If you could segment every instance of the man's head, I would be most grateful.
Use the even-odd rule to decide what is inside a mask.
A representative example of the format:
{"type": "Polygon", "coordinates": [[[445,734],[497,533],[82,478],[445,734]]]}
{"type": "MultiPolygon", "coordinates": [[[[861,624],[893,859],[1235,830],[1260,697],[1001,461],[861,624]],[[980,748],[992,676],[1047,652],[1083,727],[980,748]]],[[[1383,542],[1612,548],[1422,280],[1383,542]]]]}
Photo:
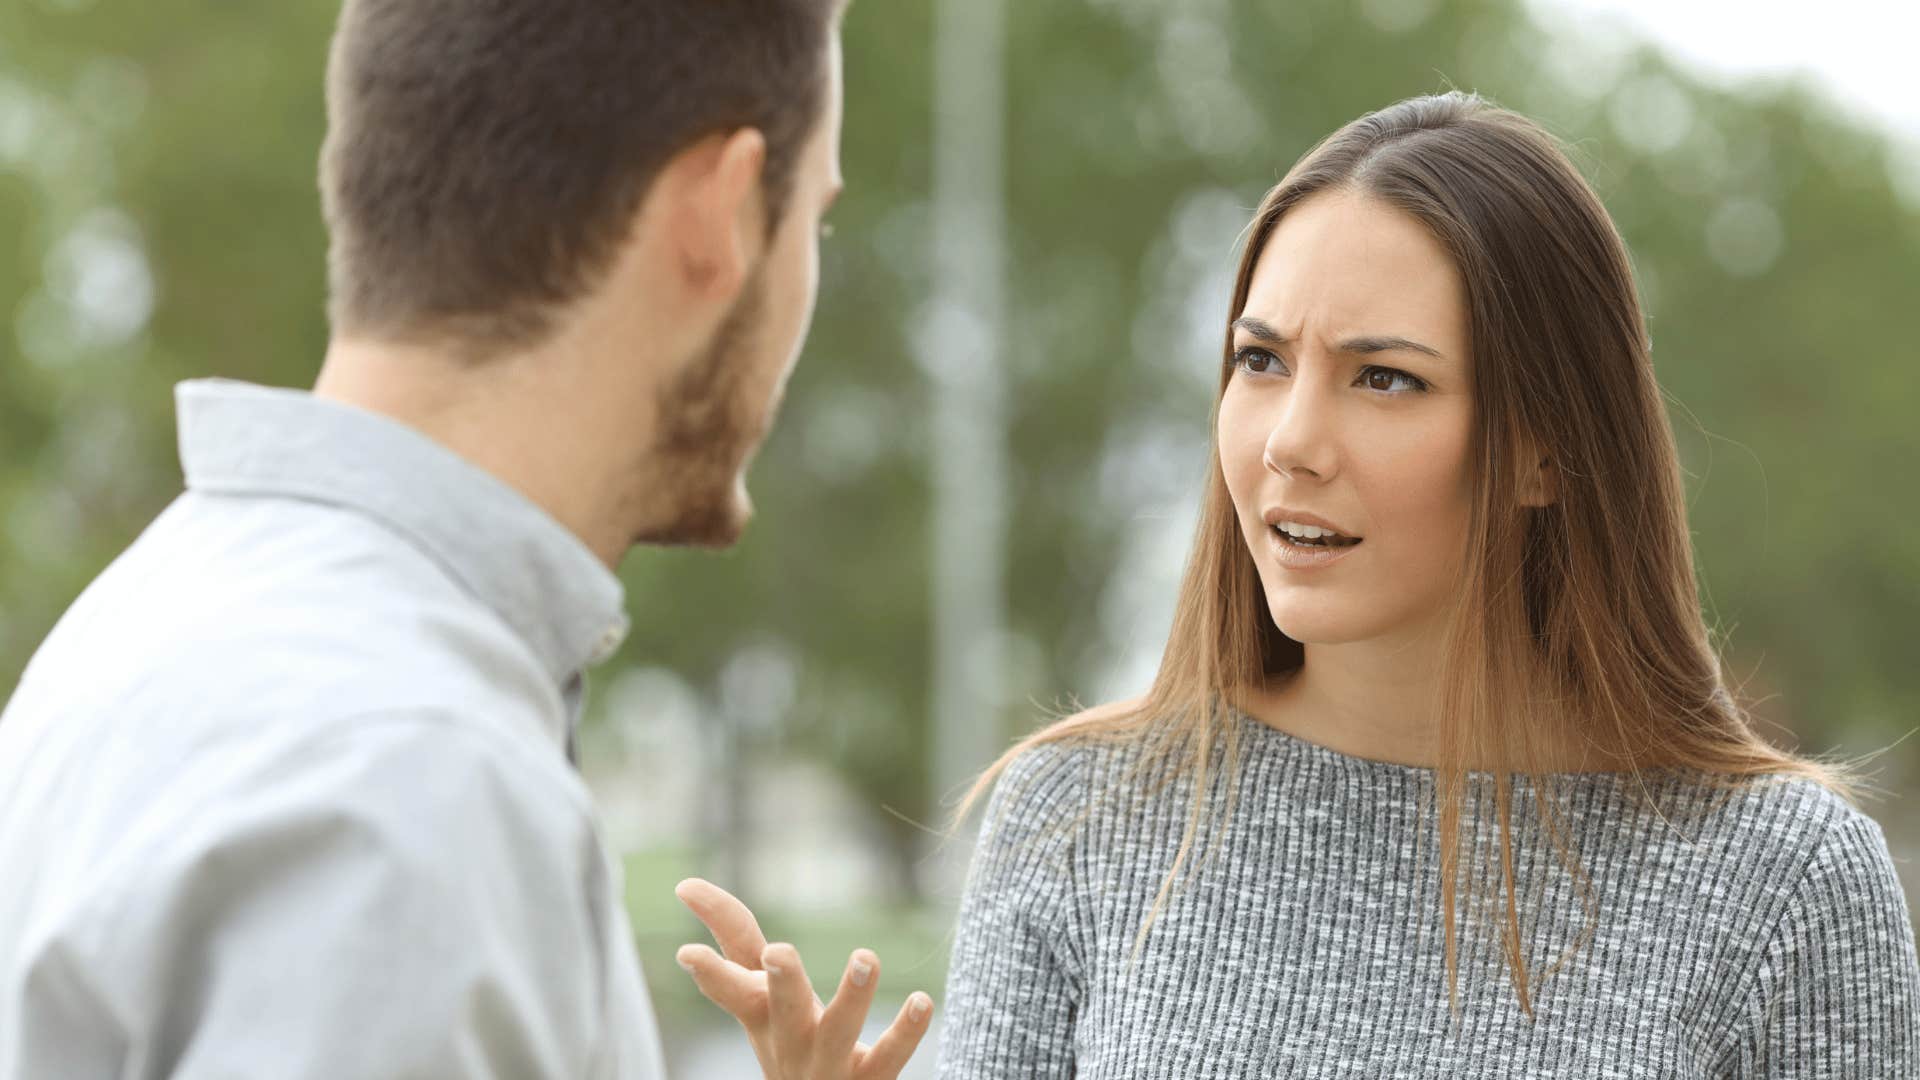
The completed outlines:
{"type": "Polygon", "coordinates": [[[629,490],[603,493],[625,504],[629,541],[730,543],[749,514],[739,478],[765,431],[809,321],[816,286],[818,221],[839,188],[839,0],[346,0],[329,70],[329,129],[320,178],[331,239],[331,318],[336,339],[417,348],[456,358],[475,374],[539,357],[546,368],[516,376],[588,382],[584,414],[559,426],[630,461],[629,490]]]}

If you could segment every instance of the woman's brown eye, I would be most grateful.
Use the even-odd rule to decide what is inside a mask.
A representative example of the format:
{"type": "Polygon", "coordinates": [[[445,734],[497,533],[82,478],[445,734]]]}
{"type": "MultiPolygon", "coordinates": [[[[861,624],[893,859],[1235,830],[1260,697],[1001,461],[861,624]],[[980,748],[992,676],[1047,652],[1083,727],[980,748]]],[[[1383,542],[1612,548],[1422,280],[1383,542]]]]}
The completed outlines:
{"type": "Polygon", "coordinates": [[[1361,384],[1378,393],[1385,395],[1396,395],[1425,392],[1427,388],[1426,384],[1417,377],[1395,369],[1380,367],[1369,367],[1361,372],[1361,384]]]}

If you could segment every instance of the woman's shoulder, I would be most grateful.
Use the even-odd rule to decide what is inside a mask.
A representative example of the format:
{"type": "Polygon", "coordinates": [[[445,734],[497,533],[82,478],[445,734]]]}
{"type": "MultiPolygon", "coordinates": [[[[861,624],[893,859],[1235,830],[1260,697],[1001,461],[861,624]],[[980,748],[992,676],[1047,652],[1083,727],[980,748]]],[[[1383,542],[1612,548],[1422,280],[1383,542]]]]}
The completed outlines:
{"type": "Polygon", "coordinates": [[[1063,739],[1036,742],[1020,749],[1008,762],[995,783],[988,814],[1012,812],[1024,817],[1047,816],[1077,805],[1084,800],[1089,747],[1075,740],[1063,739]]]}
{"type": "Polygon", "coordinates": [[[1102,704],[1054,719],[1015,751],[997,779],[989,805],[989,816],[1010,814],[1030,824],[1042,824],[1084,814],[1098,778],[1110,773],[1115,764],[1131,760],[1138,754],[1137,740],[1127,737],[1123,725],[1138,714],[1141,702],[1137,699],[1102,704]]]}
{"type": "Polygon", "coordinates": [[[1877,820],[1846,797],[1811,778],[1793,777],[1776,779],[1757,785],[1746,793],[1747,805],[1743,820],[1751,825],[1750,847],[1771,846],[1785,852],[1794,863],[1793,883],[1802,891],[1823,881],[1849,880],[1863,887],[1875,881],[1900,891],[1887,840],[1877,820]]]}
{"type": "Polygon", "coordinates": [[[1793,897],[1838,886],[1899,894],[1899,887],[1887,842],[1878,821],[1838,792],[1807,776],[1766,776],[1719,787],[1698,782],[1654,787],[1641,822],[1655,844],[1674,851],[1704,855],[1723,868],[1722,882],[1745,880],[1757,908],[1781,910],[1793,897]]]}
{"type": "Polygon", "coordinates": [[[1702,829],[1702,839],[1723,853],[1715,870],[1700,929],[1716,925],[1727,931],[1723,956],[1742,975],[1731,984],[1740,1003],[1734,1017],[1746,1039],[1779,1040],[1794,1032],[1852,1030],[1861,1040],[1913,1044],[1920,1035],[1920,960],[1916,956],[1911,915],[1885,835],[1875,819],[1836,791],[1809,777],[1764,778],[1741,785],[1702,829]]]}
{"type": "Polygon", "coordinates": [[[1808,855],[1832,838],[1866,832],[1878,835],[1878,824],[1840,793],[1811,778],[1797,775],[1770,775],[1714,784],[1699,780],[1650,788],[1654,807],[1664,804],[1678,813],[1669,816],[1675,828],[1683,830],[1692,823],[1702,842],[1765,851],[1808,855]]]}

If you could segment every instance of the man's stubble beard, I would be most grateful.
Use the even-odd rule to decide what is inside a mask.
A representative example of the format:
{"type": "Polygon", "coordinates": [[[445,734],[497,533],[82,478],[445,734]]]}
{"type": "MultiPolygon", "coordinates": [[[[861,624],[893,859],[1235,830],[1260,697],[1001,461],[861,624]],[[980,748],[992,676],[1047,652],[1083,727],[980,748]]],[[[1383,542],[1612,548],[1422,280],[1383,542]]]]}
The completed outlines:
{"type": "Polygon", "coordinates": [[[754,365],[750,359],[762,329],[766,279],[757,268],[702,353],[664,389],[657,407],[659,432],[648,458],[647,475],[637,478],[639,501],[651,509],[650,520],[635,534],[633,543],[720,548],[736,543],[753,512],[741,482],[741,472],[766,433],[776,403],[764,400],[770,392],[753,384],[754,365]]]}

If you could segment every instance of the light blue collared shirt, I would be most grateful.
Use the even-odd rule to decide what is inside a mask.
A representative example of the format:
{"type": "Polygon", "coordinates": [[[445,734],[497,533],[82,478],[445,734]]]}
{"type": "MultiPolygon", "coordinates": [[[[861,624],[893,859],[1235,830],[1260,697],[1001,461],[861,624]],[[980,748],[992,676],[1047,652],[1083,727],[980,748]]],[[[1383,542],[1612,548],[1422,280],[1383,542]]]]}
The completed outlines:
{"type": "Polygon", "coordinates": [[[298,392],[203,380],[177,390],[186,490],[80,598],[37,652],[0,720],[0,1080],[116,1078],[663,1077],[657,1035],[624,915],[620,871],[603,850],[589,793],[565,758],[587,668],[617,649],[627,630],[620,582],[567,530],[508,486],[421,434],[386,418],[298,392]]]}

